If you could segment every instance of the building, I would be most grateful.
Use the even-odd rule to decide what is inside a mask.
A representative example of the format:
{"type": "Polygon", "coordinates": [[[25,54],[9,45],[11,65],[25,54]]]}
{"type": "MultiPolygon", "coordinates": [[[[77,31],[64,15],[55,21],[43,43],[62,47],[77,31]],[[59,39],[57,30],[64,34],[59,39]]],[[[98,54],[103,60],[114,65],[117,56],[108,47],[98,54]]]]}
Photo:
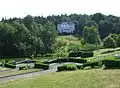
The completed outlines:
{"type": "Polygon", "coordinates": [[[74,33],[75,29],[75,24],[72,22],[63,22],[57,25],[57,30],[60,34],[65,33],[71,34],[74,33]]]}

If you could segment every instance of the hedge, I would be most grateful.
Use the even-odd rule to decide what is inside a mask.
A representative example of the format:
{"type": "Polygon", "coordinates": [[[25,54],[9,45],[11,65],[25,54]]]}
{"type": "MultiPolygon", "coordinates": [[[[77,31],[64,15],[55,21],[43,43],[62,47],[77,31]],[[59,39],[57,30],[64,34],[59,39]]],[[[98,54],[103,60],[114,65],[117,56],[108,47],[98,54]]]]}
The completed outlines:
{"type": "Polygon", "coordinates": [[[71,57],[81,57],[81,53],[83,52],[80,51],[78,52],[70,52],[68,56],[71,57]]]}
{"type": "Polygon", "coordinates": [[[28,69],[27,66],[21,66],[20,65],[19,70],[27,70],[28,69]]]}
{"type": "Polygon", "coordinates": [[[45,70],[49,69],[49,65],[47,64],[42,63],[40,62],[36,62],[35,65],[34,69],[35,68],[44,69],[45,70]]]}
{"type": "Polygon", "coordinates": [[[16,65],[11,64],[9,63],[5,63],[4,66],[8,68],[13,68],[11,69],[16,68],[16,65]]]}
{"type": "Polygon", "coordinates": [[[89,57],[93,57],[94,54],[93,51],[78,51],[74,52],[70,52],[68,56],[71,57],[79,57],[84,58],[89,57]]]}
{"type": "Polygon", "coordinates": [[[113,68],[119,68],[120,70],[120,60],[105,60],[103,61],[106,69],[113,68]]]}
{"type": "Polygon", "coordinates": [[[57,67],[57,71],[70,71],[74,70],[81,69],[81,65],[71,64],[67,64],[65,65],[64,65],[57,67]]]}
{"type": "Polygon", "coordinates": [[[64,64],[63,66],[59,66],[57,67],[57,71],[65,71],[66,70],[66,66],[64,64]]]}
{"type": "Polygon", "coordinates": [[[94,56],[94,53],[91,51],[87,52],[89,51],[85,52],[82,52],[81,54],[81,58],[92,57],[94,56]]]}
{"type": "Polygon", "coordinates": [[[89,66],[92,68],[96,67],[96,66],[100,68],[101,66],[102,68],[103,62],[101,61],[97,61],[93,62],[88,62],[82,65],[81,69],[82,69],[89,66]]]}
{"type": "Polygon", "coordinates": [[[67,62],[71,62],[82,63],[86,63],[88,61],[84,59],[71,58],[68,57],[68,58],[55,59],[53,60],[43,62],[46,64],[56,63],[67,62]]]}

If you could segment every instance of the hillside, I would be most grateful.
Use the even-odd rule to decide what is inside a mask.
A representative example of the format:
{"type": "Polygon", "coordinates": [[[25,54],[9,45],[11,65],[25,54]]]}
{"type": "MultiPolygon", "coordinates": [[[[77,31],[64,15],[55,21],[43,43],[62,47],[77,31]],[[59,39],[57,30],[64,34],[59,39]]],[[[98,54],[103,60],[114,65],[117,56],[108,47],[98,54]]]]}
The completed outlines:
{"type": "Polygon", "coordinates": [[[12,81],[8,83],[1,85],[0,84],[0,88],[120,88],[120,70],[105,70],[99,69],[96,69],[92,70],[83,70],[67,72],[52,73],[50,74],[44,75],[37,77],[35,77],[27,79],[14,81],[12,83],[12,81]]]}

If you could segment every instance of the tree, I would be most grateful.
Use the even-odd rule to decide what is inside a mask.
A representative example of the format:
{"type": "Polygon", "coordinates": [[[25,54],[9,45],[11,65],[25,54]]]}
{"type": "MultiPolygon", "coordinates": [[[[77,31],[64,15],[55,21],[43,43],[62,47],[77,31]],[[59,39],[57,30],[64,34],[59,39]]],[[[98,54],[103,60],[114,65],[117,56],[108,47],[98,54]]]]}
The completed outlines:
{"type": "Polygon", "coordinates": [[[23,20],[23,22],[28,29],[30,30],[31,29],[31,25],[33,22],[34,21],[32,16],[31,15],[27,15],[23,20]]]}
{"type": "Polygon", "coordinates": [[[100,13],[95,13],[95,14],[91,16],[91,19],[95,21],[97,23],[99,23],[100,20],[104,20],[105,18],[106,17],[102,14],[100,13]]]}
{"type": "Polygon", "coordinates": [[[14,44],[13,38],[15,38],[13,36],[15,31],[13,27],[9,24],[8,23],[0,22],[0,55],[3,56],[9,56],[16,55],[17,54],[17,50],[14,44]]]}
{"type": "Polygon", "coordinates": [[[44,53],[49,53],[53,51],[53,45],[57,36],[57,34],[55,26],[52,22],[50,22],[46,23],[43,27],[45,28],[41,31],[41,38],[43,42],[44,46],[44,53]]]}
{"type": "Polygon", "coordinates": [[[99,33],[96,27],[94,26],[90,26],[92,27],[85,26],[84,30],[83,31],[83,36],[85,43],[96,44],[101,44],[101,41],[99,33]]]}
{"type": "Polygon", "coordinates": [[[109,36],[115,40],[117,43],[118,37],[118,35],[116,34],[110,34],[109,36]]]}
{"type": "Polygon", "coordinates": [[[106,48],[115,48],[116,46],[116,41],[111,37],[110,36],[106,37],[103,41],[103,46],[106,48]]]}
{"type": "Polygon", "coordinates": [[[117,46],[120,47],[120,33],[118,36],[117,42],[117,46]]]}

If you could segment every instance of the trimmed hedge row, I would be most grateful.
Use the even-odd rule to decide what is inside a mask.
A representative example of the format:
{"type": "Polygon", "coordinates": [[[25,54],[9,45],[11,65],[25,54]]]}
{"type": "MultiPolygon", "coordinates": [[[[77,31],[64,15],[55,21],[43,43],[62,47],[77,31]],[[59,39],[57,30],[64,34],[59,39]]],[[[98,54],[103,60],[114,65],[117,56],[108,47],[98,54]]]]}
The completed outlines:
{"type": "Polygon", "coordinates": [[[120,70],[120,60],[116,61],[118,60],[104,60],[103,63],[104,61],[105,69],[115,68],[119,68],[120,70]]]}
{"type": "Polygon", "coordinates": [[[16,68],[16,65],[11,64],[9,63],[5,63],[4,66],[8,68],[13,68],[11,69],[16,68]]]}
{"type": "MultiPolygon", "coordinates": [[[[99,68],[102,67],[103,63],[102,61],[96,61],[96,62],[88,62],[88,63],[85,63],[83,65],[76,65],[75,63],[74,65],[72,64],[72,65],[70,65],[72,70],[74,70],[75,67],[74,66],[76,66],[77,69],[84,69],[85,67],[89,67],[90,66],[91,68],[99,67],[99,68]],[[72,66],[73,65],[73,66],[72,66]]],[[[69,66],[69,64],[61,66],[58,67],[58,71],[68,71],[68,70],[71,70],[69,68],[66,67],[69,66]]],[[[76,69],[75,69],[76,70],[76,69]]]]}
{"type": "Polygon", "coordinates": [[[81,69],[82,69],[89,66],[92,68],[96,67],[94,66],[101,67],[102,67],[103,63],[103,61],[97,61],[95,62],[89,62],[82,65],[81,69]]]}
{"type": "Polygon", "coordinates": [[[35,65],[34,69],[35,68],[42,69],[46,70],[49,69],[49,65],[47,64],[42,63],[38,62],[36,62],[35,65]]]}
{"type": "Polygon", "coordinates": [[[64,58],[62,59],[56,59],[49,61],[44,62],[45,64],[58,63],[67,62],[71,62],[82,63],[86,63],[88,61],[84,59],[69,58],[64,58]]]}
{"type": "Polygon", "coordinates": [[[89,57],[93,57],[94,54],[93,51],[79,51],[75,52],[70,52],[68,56],[71,57],[79,57],[84,58],[89,57]]]}

